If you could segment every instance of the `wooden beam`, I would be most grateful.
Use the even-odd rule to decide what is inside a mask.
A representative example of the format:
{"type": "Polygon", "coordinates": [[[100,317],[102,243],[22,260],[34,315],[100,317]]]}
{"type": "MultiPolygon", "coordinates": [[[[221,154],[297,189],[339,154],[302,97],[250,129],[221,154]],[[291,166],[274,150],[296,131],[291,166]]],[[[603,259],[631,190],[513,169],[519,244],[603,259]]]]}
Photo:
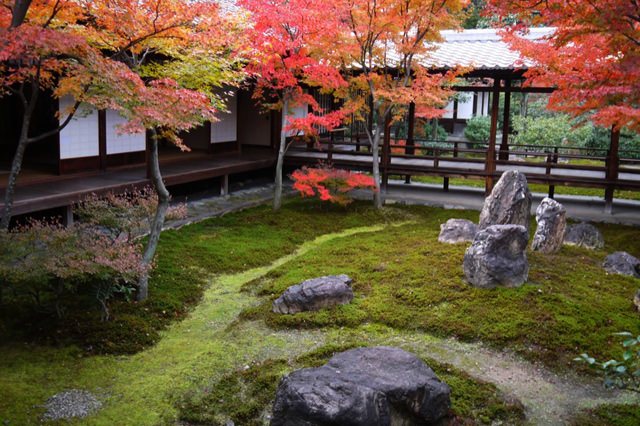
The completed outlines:
{"type": "Polygon", "coordinates": [[[509,149],[508,142],[510,123],[510,115],[511,93],[509,89],[511,88],[511,80],[505,80],[505,94],[503,114],[503,121],[502,138],[500,147],[499,158],[501,160],[509,160],[509,149]]]}
{"type": "Polygon", "coordinates": [[[494,174],[496,169],[495,160],[495,151],[497,132],[499,108],[499,98],[500,80],[496,78],[494,81],[492,97],[491,121],[490,130],[489,145],[487,150],[485,166],[486,179],[485,182],[485,194],[488,195],[493,188],[494,182],[494,174]]]}
{"type": "MultiPolygon", "coordinates": [[[[504,92],[508,91],[514,93],[551,93],[555,91],[555,88],[547,87],[511,87],[507,89],[505,88],[500,88],[498,92],[504,92]]],[[[493,88],[490,86],[453,86],[451,90],[462,92],[492,92],[493,88]]]]}
{"type": "MultiPolygon", "coordinates": [[[[610,146],[606,162],[607,166],[606,175],[607,182],[617,181],[619,172],[619,146],[620,130],[612,126],[610,146]]],[[[613,184],[609,184],[605,190],[605,213],[610,214],[612,213],[613,198],[615,187],[613,184]]]]}

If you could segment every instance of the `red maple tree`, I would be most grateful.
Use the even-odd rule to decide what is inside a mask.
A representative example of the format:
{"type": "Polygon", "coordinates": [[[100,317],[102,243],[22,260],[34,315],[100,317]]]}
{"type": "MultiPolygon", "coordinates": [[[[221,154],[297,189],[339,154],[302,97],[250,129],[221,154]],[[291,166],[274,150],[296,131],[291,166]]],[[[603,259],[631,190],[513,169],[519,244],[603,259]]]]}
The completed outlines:
{"type": "Polygon", "coordinates": [[[599,126],[617,128],[627,127],[636,131],[640,130],[640,3],[632,0],[576,1],[549,0],[542,2],[534,0],[489,0],[490,12],[502,17],[515,15],[520,21],[504,33],[507,41],[525,57],[533,61],[536,65],[527,72],[528,82],[557,87],[550,97],[549,107],[554,110],[566,112],[575,117],[588,117],[599,126]],[[529,40],[522,36],[527,27],[541,25],[556,27],[552,34],[541,40],[529,40]]]}

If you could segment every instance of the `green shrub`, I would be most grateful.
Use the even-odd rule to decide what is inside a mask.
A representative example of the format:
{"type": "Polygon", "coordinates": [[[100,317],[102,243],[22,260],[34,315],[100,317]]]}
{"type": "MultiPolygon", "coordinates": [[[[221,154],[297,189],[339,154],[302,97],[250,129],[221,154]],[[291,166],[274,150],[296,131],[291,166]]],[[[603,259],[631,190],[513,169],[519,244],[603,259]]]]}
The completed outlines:
{"type": "Polygon", "coordinates": [[[425,139],[430,140],[441,141],[446,141],[448,134],[446,130],[440,124],[435,123],[436,129],[435,140],[433,130],[434,128],[432,123],[426,122],[423,127],[423,134],[425,139]]]}
{"type": "Polygon", "coordinates": [[[485,143],[488,141],[490,133],[490,117],[484,116],[475,116],[468,120],[464,132],[465,137],[471,142],[480,143],[485,143]]]}

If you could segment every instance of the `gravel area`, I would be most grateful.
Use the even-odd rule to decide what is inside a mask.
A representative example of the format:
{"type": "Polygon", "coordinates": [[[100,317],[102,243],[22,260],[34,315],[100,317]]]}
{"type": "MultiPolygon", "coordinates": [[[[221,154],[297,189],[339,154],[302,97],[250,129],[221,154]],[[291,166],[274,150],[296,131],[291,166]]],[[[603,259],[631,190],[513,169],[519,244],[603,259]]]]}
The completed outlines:
{"type": "Polygon", "coordinates": [[[45,404],[46,411],[42,418],[46,421],[61,420],[59,419],[83,418],[97,411],[102,407],[102,403],[98,400],[96,396],[89,392],[84,390],[73,389],[56,394],[49,398],[45,404]]]}

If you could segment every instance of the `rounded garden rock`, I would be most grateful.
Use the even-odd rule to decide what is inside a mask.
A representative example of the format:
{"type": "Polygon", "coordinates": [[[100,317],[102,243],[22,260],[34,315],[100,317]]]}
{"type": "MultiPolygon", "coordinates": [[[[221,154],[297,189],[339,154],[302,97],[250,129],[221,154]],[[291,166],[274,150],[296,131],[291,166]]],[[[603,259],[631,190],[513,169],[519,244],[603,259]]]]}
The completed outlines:
{"type": "Polygon", "coordinates": [[[536,211],[536,216],[537,228],[531,246],[532,250],[547,253],[554,253],[560,250],[563,242],[566,226],[566,210],[562,204],[548,197],[542,200],[536,211]]]}
{"type": "Polygon", "coordinates": [[[564,244],[578,246],[592,250],[596,249],[600,249],[604,247],[604,238],[598,229],[594,226],[585,222],[568,226],[565,233],[564,244]]]}
{"type": "Polygon", "coordinates": [[[525,227],[520,225],[494,225],[478,232],[471,246],[466,250],[463,263],[464,274],[467,281],[475,287],[491,289],[499,286],[508,287],[517,287],[527,281],[529,268],[526,253],[526,249],[528,241],[528,233],[525,227]]]}
{"type": "Polygon", "coordinates": [[[494,187],[491,193],[485,200],[480,216],[479,225],[479,229],[484,229],[492,225],[503,225],[507,224],[520,225],[528,229],[532,199],[525,175],[519,171],[513,170],[509,170],[504,172],[499,180],[494,187]]]}
{"type": "Polygon", "coordinates": [[[470,221],[465,219],[450,219],[445,223],[440,225],[441,230],[438,239],[439,242],[454,244],[464,242],[473,241],[474,237],[477,232],[477,225],[470,221]]]}
{"type": "Polygon", "coordinates": [[[277,299],[272,303],[272,311],[276,313],[287,314],[292,314],[305,311],[314,311],[338,305],[346,304],[352,301],[354,296],[350,285],[352,281],[349,276],[343,274],[339,275],[324,276],[307,280],[301,283],[290,287],[277,299]]]}
{"type": "Polygon", "coordinates": [[[271,426],[300,426],[323,425],[377,426],[434,424],[447,415],[450,407],[450,387],[441,381],[425,363],[414,355],[397,348],[389,347],[371,347],[354,349],[334,355],[327,364],[318,368],[309,368],[296,371],[283,378],[278,388],[273,408],[271,426]]]}
{"type": "Polygon", "coordinates": [[[48,399],[44,406],[46,410],[43,416],[43,420],[50,421],[85,417],[99,410],[103,405],[94,394],[84,390],[71,389],[57,394],[48,399]]]}
{"type": "Polygon", "coordinates": [[[607,256],[603,264],[604,269],[609,273],[632,276],[640,279],[640,260],[626,252],[622,251],[615,252],[607,256]]]}

